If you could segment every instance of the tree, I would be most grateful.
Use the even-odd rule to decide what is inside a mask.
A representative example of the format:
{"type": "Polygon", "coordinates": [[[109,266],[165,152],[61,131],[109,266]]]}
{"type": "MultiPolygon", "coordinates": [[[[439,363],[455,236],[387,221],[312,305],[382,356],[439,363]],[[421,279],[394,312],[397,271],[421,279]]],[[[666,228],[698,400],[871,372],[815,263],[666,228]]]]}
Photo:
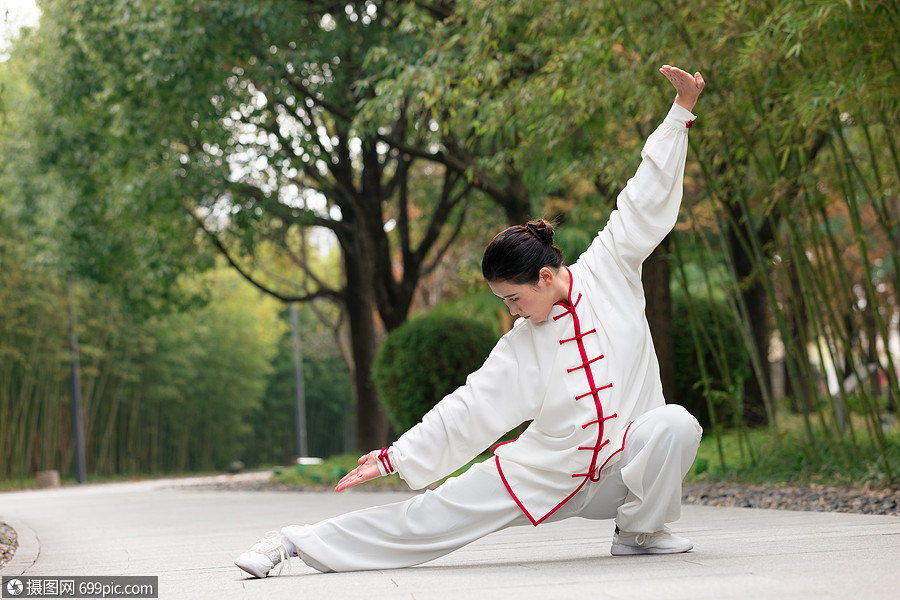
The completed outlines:
{"type": "MultiPolygon", "coordinates": [[[[184,222],[178,215],[190,215],[241,274],[263,290],[286,301],[331,300],[342,307],[349,326],[361,448],[385,444],[387,429],[368,374],[381,328],[391,330],[406,319],[418,279],[434,268],[459,231],[474,187],[461,169],[448,169],[426,143],[430,123],[412,103],[399,104],[380,114],[377,127],[362,130],[353,119],[374,92],[367,82],[382,66],[367,55],[375,44],[404,54],[419,50],[397,31],[391,4],[310,2],[286,7],[281,3],[237,1],[189,6],[173,1],[134,6],[109,0],[105,2],[46,2],[40,30],[33,37],[33,77],[61,125],[41,131],[48,160],[82,183],[73,213],[95,215],[97,200],[112,202],[126,213],[184,222]],[[320,274],[307,259],[309,243],[322,243],[322,230],[342,249],[342,273],[320,274]],[[257,258],[260,243],[273,244],[294,261],[301,275],[292,282],[277,281],[257,258]],[[97,177],[77,177],[84,170],[97,177]]],[[[90,241],[107,245],[95,254],[107,256],[120,220],[90,241]]]]}
{"type": "MultiPolygon", "coordinates": [[[[314,303],[306,303],[299,309],[308,446],[309,456],[326,457],[355,451],[355,437],[352,432],[355,423],[350,376],[329,327],[320,317],[319,312],[331,308],[325,300],[314,303]],[[319,308],[313,304],[326,304],[319,308]]],[[[278,343],[278,352],[263,400],[251,417],[252,430],[242,460],[246,465],[290,465],[297,457],[295,358],[291,331],[287,330],[278,343]]],[[[281,313],[281,320],[288,324],[289,318],[287,309],[281,313]]]]}

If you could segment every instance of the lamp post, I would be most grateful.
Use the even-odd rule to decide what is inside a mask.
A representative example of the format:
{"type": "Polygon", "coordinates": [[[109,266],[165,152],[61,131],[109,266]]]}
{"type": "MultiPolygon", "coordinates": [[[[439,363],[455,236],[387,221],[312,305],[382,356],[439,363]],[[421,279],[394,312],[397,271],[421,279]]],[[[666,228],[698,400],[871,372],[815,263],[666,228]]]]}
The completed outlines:
{"type": "Polygon", "coordinates": [[[307,435],[305,405],[305,394],[303,376],[303,367],[300,335],[299,316],[296,303],[292,302],[290,306],[290,314],[292,326],[292,335],[294,359],[295,388],[296,402],[296,424],[297,458],[308,457],[307,435]]]}
{"type": "Polygon", "coordinates": [[[69,301],[71,365],[70,370],[70,393],[75,465],[76,481],[80,484],[86,482],[86,467],[83,418],[81,404],[82,404],[80,374],[80,365],[77,326],[77,314],[75,304],[75,291],[73,278],[69,275],[68,280],[69,301]]]}

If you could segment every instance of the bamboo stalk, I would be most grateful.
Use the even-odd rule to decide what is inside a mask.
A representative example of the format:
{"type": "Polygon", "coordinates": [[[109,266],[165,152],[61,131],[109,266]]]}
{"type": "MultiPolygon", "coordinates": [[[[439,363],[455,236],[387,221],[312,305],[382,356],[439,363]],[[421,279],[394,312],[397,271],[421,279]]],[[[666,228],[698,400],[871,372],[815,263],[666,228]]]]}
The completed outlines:
{"type": "MultiPolygon", "coordinates": [[[[842,181],[846,187],[846,198],[849,204],[851,221],[855,240],[861,255],[866,289],[870,297],[874,297],[874,291],[872,287],[872,280],[871,265],[867,262],[868,250],[859,215],[859,206],[855,195],[849,184],[853,179],[851,167],[844,162],[845,176],[842,181]]],[[[882,456],[888,481],[892,484],[894,479],[880,422],[880,413],[877,403],[872,403],[871,409],[872,421],[872,432],[882,456]]],[[[890,351],[887,355],[890,372],[888,373],[889,391],[893,400],[897,392],[897,376],[890,351]]],[[[837,159],[839,149],[847,153],[846,143],[841,132],[837,131],[836,139],[839,143],[839,148],[832,146],[837,159]]],[[[888,339],[882,318],[876,310],[875,315],[877,327],[884,340],[888,339]]]]}
{"type": "MultiPolygon", "coordinates": [[[[727,468],[721,437],[721,426],[716,416],[715,404],[713,400],[713,392],[710,386],[710,377],[706,367],[704,354],[700,339],[706,335],[704,328],[699,325],[695,307],[692,302],[688,302],[688,314],[694,348],[700,370],[701,382],[713,431],[715,438],[721,467],[724,472],[727,468]]],[[[679,244],[673,241],[673,245],[677,259],[676,264],[683,283],[682,284],[686,295],[691,299],[688,282],[680,252],[679,244]]]]}

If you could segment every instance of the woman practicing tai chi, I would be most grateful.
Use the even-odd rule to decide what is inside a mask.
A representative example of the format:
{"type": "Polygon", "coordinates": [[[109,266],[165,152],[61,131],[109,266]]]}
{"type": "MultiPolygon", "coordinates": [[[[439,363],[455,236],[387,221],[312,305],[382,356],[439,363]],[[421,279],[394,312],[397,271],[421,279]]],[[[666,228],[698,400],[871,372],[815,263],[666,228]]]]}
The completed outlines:
{"type": "Polygon", "coordinates": [[[414,489],[420,489],[460,468],[508,431],[526,421],[533,421],[517,440],[496,446],[493,457],[434,489],[403,502],[355,511],[311,525],[291,525],[262,539],[234,562],[249,574],[264,578],[274,566],[293,555],[322,572],[399,568],[427,562],[508,526],[550,522],[571,517],[615,520],[612,555],[681,553],[692,549],[691,541],[671,534],[665,525],[680,517],[681,482],[693,462],[702,432],[697,422],[682,406],[665,404],[657,360],[644,311],[645,301],[641,283],[641,264],[675,225],[681,202],[688,133],[696,118],[691,112],[704,86],[703,77],[667,65],[659,69],[675,87],[677,96],[667,116],[644,145],[640,167],[619,196],[608,223],[574,265],[566,267],[554,242],[552,225],[540,219],[499,232],[485,250],[481,269],[488,285],[518,319],[511,330],[501,338],[481,368],[469,376],[465,385],[448,395],[390,447],[361,456],[358,467],[339,482],[336,492],[389,473],[397,473],[414,489]]]}

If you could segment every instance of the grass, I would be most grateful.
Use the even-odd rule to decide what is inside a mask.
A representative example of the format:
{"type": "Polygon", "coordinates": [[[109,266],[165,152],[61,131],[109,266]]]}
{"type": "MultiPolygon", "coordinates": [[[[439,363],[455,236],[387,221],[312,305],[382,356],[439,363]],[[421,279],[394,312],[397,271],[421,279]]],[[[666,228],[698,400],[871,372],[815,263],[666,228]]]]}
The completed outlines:
{"type": "Polygon", "coordinates": [[[29,478],[13,478],[4,480],[0,480],[0,492],[15,491],[19,490],[32,489],[36,489],[36,479],[33,477],[29,478]]]}
{"type": "Polygon", "coordinates": [[[900,485],[900,433],[895,426],[884,435],[887,459],[893,481],[890,480],[884,457],[877,443],[868,432],[864,422],[860,419],[854,421],[853,429],[856,441],[847,432],[839,439],[822,431],[822,426],[812,426],[814,441],[810,441],[801,416],[790,414],[779,415],[779,426],[777,438],[770,428],[749,430],[745,436],[739,436],[736,431],[728,431],[720,435],[725,464],[721,460],[716,436],[710,431],[705,432],[692,470],[686,478],[690,481],[708,481],[735,482],[759,485],[817,485],[858,488],[863,487],[887,487],[900,485]]]}

